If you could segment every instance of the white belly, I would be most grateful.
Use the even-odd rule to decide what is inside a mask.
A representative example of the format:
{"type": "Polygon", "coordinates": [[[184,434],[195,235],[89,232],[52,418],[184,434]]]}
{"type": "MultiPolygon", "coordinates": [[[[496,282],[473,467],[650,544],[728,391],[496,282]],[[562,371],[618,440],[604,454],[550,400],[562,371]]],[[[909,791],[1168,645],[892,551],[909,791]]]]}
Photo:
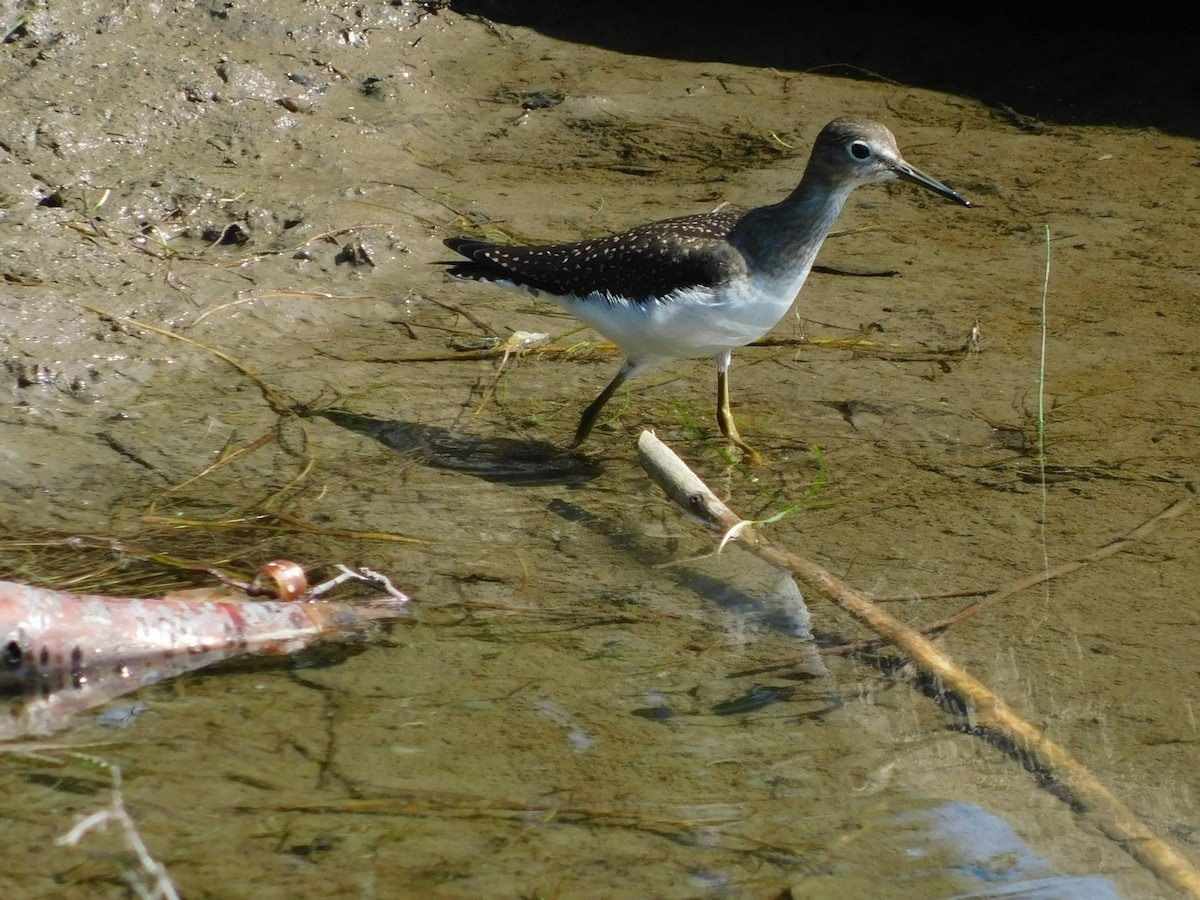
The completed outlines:
{"type": "Polygon", "coordinates": [[[629,359],[644,363],[662,359],[683,359],[712,357],[755,341],[770,331],[787,313],[804,279],[792,278],[786,283],[758,281],[744,286],[743,290],[683,289],[657,301],[635,302],[596,293],[580,298],[571,296],[556,298],[563,307],[618,345],[629,359]]]}

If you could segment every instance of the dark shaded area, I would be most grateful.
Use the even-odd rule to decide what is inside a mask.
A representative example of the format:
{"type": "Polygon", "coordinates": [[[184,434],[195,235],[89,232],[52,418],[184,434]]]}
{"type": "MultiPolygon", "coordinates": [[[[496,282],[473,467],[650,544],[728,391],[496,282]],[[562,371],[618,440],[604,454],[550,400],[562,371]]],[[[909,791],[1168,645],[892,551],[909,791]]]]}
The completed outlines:
{"type": "Polygon", "coordinates": [[[630,54],[718,62],[895,82],[973,97],[1006,113],[1021,127],[1038,127],[1025,116],[1051,123],[1147,126],[1200,137],[1196,104],[1200,94],[1200,67],[1193,30],[1169,15],[1117,16],[1072,7],[1028,13],[1018,9],[973,7],[968,15],[937,18],[906,14],[898,8],[869,8],[853,4],[756,3],[712,5],[669,1],[653,3],[618,0],[594,4],[572,4],[554,0],[451,0],[453,10],[509,24],[526,26],[563,40],[601,46],[630,54]]]}
{"type": "Polygon", "coordinates": [[[324,418],[339,426],[375,439],[398,453],[409,454],[429,466],[456,471],[493,482],[517,485],[561,484],[579,484],[595,478],[602,470],[597,462],[573,451],[564,451],[547,442],[478,436],[454,432],[444,428],[378,418],[331,409],[327,410],[299,410],[298,414],[324,418]]]}
{"type": "MultiPolygon", "coordinates": [[[[713,704],[711,711],[715,716],[740,716],[750,714],[771,706],[792,701],[796,693],[794,689],[787,687],[753,685],[747,690],[731,698],[713,704]]],[[[831,704],[828,708],[821,710],[821,714],[840,707],[840,704],[831,704]]],[[[816,714],[809,713],[805,718],[816,714]]]]}

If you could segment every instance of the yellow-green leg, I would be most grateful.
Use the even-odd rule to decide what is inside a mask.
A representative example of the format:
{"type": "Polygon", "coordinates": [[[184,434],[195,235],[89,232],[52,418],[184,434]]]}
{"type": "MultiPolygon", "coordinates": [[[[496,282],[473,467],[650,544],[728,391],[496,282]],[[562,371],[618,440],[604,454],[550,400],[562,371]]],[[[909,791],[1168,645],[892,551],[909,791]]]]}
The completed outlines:
{"type": "Polygon", "coordinates": [[[749,465],[762,465],[765,461],[764,457],[753,447],[743,440],[738,431],[732,414],[729,396],[728,379],[728,369],[730,354],[726,353],[717,359],[717,418],[721,432],[744,453],[744,462],[749,465]]]}

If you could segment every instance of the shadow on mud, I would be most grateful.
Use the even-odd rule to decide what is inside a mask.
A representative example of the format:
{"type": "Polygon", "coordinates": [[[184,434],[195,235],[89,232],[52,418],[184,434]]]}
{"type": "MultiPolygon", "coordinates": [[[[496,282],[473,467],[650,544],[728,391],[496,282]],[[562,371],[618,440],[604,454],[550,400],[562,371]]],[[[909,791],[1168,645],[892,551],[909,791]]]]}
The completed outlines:
{"type": "Polygon", "coordinates": [[[597,462],[575,451],[563,449],[547,442],[481,436],[452,431],[442,427],[385,419],[331,409],[302,411],[301,415],[324,418],[336,425],[372,438],[398,453],[410,454],[432,467],[456,471],[497,483],[520,485],[556,484],[577,484],[592,480],[600,474],[601,468],[597,462]]]}

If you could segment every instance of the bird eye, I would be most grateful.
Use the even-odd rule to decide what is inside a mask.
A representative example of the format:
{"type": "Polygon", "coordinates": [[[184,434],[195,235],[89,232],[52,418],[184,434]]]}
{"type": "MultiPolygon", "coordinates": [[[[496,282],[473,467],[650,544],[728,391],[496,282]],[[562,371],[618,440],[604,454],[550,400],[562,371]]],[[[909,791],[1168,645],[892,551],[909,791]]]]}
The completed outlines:
{"type": "Polygon", "coordinates": [[[848,148],[851,155],[856,159],[861,161],[867,159],[871,156],[872,152],[869,144],[861,140],[855,140],[848,148]]]}

